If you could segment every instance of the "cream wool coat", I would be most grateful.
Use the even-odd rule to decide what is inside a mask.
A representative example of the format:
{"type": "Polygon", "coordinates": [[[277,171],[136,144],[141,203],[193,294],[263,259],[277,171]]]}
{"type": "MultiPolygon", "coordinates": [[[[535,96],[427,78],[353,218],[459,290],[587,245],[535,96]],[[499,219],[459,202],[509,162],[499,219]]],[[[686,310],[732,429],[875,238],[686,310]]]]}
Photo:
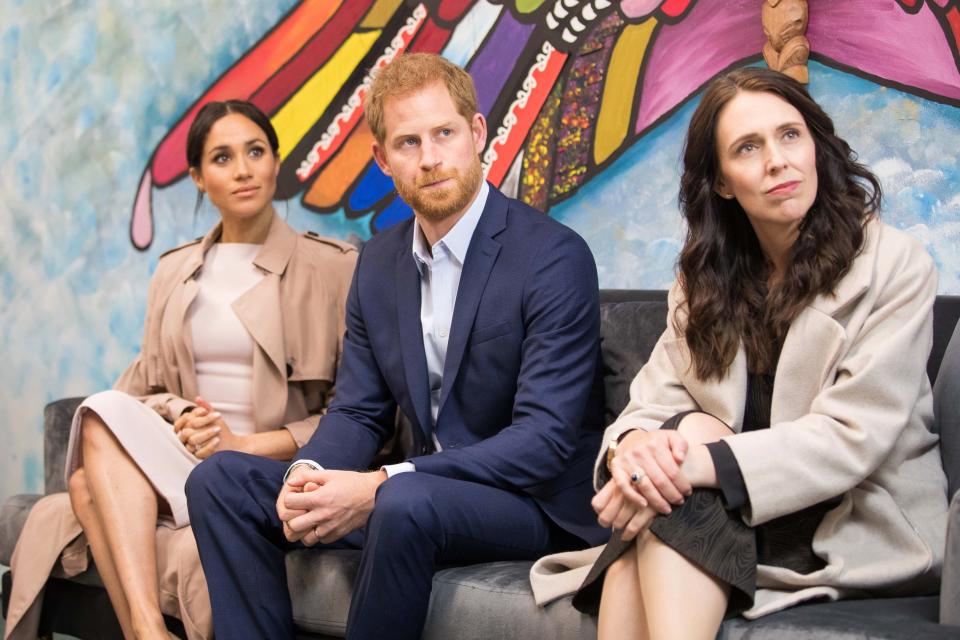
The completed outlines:
{"type": "MultiPolygon", "coordinates": [[[[947,505],[945,476],[941,466],[937,436],[929,432],[933,417],[931,389],[925,368],[932,343],[932,306],[937,290],[937,273],[932,260],[915,239],[875,220],[866,224],[864,247],[832,296],[819,296],[794,320],[787,334],[776,371],[769,429],[741,433],[747,385],[746,357],[742,346],[724,380],[701,381],[695,377],[686,343],[671,322],[683,295],[675,284],[668,296],[668,327],[631,385],[629,405],[605,432],[604,443],[635,427],[653,431],[671,416],[688,409],[700,409],[726,422],[736,434],[725,438],[739,464],[750,500],[740,514],[748,525],[755,526],[841,494],[841,504],[827,514],[813,537],[813,549],[827,566],[806,576],[783,568],[759,565],[755,605],[743,615],[752,619],[815,597],[835,599],[869,593],[905,593],[935,591],[944,553],[947,505]]],[[[539,605],[576,590],[601,550],[597,548],[541,558],[531,570],[531,583],[539,605]]],[[[595,483],[599,483],[606,454],[605,446],[596,460],[595,483]]]]}
{"type": "MultiPolygon", "coordinates": [[[[252,379],[255,432],[286,428],[300,447],[310,438],[333,395],[335,374],[342,348],[346,299],[358,253],[352,245],[310,234],[300,235],[275,215],[263,246],[253,261],[265,277],[232,303],[233,309],[255,342],[252,379]]],[[[219,224],[203,238],[163,254],[149,285],[142,351],[119,378],[114,388],[132,394],[171,423],[198,395],[191,332],[186,313],[199,289],[196,279],[208,249],[219,239],[221,228],[219,224]]],[[[43,497],[31,510],[10,562],[14,580],[4,638],[35,639],[43,588],[49,575],[73,576],[88,568],[87,543],[65,493],[43,497]]],[[[191,528],[172,529],[160,526],[157,530],[157,559],[162,612],[181,618],[190,640],[212,637],[209,597],[191,528]]]]}

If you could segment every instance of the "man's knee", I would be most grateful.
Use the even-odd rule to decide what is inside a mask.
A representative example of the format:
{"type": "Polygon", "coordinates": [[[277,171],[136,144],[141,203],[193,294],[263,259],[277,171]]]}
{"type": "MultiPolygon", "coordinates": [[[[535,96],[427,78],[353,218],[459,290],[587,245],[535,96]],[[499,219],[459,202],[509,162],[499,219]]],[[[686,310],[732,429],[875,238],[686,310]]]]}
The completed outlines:
{"type": "Polygon", "coordinates": [[[370,527],[382,526],[392,534],[404,535],[408,532],[434,532],[439,524],[436,514],[431,487],[431,478],[425,474],[412,472],[398,474],[381,484],[377,491],[374,507],[370,520],[370,527]]]}
{"type": "Polygon", "coordinates": [[[189,501],[202,500],[209,495],[218,493],[218,489],[226,482],[234,481],[242,477],[248,467],[247,460],[248,456],[234,451],[225,451],[216,453],[208,459],[203,461],[191,471],[186,481],[185,492],[189,501]]]}

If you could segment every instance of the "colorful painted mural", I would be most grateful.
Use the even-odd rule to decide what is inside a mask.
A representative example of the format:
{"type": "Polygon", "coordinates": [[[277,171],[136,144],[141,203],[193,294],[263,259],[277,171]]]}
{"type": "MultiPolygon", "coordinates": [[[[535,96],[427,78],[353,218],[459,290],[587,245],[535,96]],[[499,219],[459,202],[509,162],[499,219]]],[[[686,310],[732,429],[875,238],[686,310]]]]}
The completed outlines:
{"type": "MultiPolygon", "coordinates": [[[[362,118],[362,102],[373,72],[406,50],[441,53],[466,67],[474,79],[491,133],[483,158],[487,179],[546,211],[575,192],[724,69],[758,60],[767,38],[758,26],[761,4],[755,0],[736,0],[722,3],[692,0],[567,0],[507,0],[502,2],[365,0],[307,0],[294,7],[281,22],[206,91],[160,143],[141,180],[131,219],[131,240],[137,248],[146,248],[153,240],[152,190],[183,179],[187,169],[184,157],[186,131],[199,108],[208,101],[237,95],[251,100],[271,115],[279,134],[283,161],[278,198],[299,198],[309,210],[357,217],[369,214],[372,233],[413,215],[371,158],[372,135],[362,118]]],[[[955,105],[960,104],[960,5],[952,0],[899,0],[879,9],[876,1],[814,3],[807,35],[815,58],[889,85],[955,105]],[[929,43],[925,56],[916,56],[916,42],[929,43]]]]}
{"type": "MultiPolygon", "coordinates": [[[[42,405],[58,397],[90,393],[109,386],[139,348],[147,282],[161,252],[203,233],[216,218],[209,206],[194,212],[195,190],[185,177],[184,142],[189,122],[203,101],[247,96],[269,112],[280,133],[284,160],[277,209],[296,228],[359,241],[411,214],[370,159],[371,135],[361,117],[369,70],[403,51],[436,51],[466,67],[477,83],[492,137],[483,157],[490,180],[579,231],[592,247],[604,287],[660,288],[670,283],[682,232],[677,207],[678,164],[684,132],[701,87],[728,66],[762,63],[761,0],[340,0],[203,0],[103,0],[54,4],[7,0],[0,25],[0,277],[0,420],[7,445],[0,455],[0,498],[42,488],[42,405]]],[[[940,266],[942,292],[960,294],[960,68],[960,2],[956,0],[809,0],[810,90],[835,120],[840,132],[882,179],[886,195],[883,218],[920,238],[940,266]]]]}

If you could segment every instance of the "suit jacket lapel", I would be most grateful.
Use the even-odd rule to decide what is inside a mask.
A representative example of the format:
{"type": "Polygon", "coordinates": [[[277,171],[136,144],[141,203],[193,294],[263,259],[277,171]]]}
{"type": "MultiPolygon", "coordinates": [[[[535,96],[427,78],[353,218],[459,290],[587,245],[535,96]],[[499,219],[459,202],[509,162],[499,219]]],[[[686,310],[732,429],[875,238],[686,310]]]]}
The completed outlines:
{"type": "Polygon", "coordinates": [[[411,252],[413,224],[411,222],[409,233],[404,234],[404,240],[397,254],[396,273],[397,282],[396,293],[396,306],[398,318],[400,344],[406,382],[418,423],[427,441],[430,441],[431,421],[427,366],[423,342],[423,332],[420,320],[421,302],[420,276],[411,252]]]}
{"type": "Polygon", "coordinates": [[[483,292],[502,245],[492,238],[505,228],[508,203],[505,196],[491,186],[487,201],[468,249],[459,284],[454,310],[444,366],[440,406],[441,411],[456,379],[483,292]]]}

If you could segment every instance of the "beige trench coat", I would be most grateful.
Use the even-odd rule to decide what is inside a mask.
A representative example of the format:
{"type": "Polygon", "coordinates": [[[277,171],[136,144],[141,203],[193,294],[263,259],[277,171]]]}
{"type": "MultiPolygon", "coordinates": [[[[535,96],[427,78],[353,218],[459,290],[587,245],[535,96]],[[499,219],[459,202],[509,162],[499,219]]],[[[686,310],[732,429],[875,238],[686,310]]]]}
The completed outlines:
{"type": "MultiPolygon", "coordinates": [[[[656,429],[671,416],[688,409],[700,409],[721,419],[737,433],[726,438],[740,467],[749,496],[749,507],[740,511],[744,521],[752,527],[841,494],[841,504],[827,514],[813,537],[813,549],[827,564],[822,570],[804,575],[780,567],[758,566],[755,605],[743,615],[752,619],[815,597],[835,599],[867,593],[909,593],[935,590],[943,558],[947,508],[945,476],[941,466],[937,436],[929,432],[933,419],[931,390],[925,367],[932,343],[932,305],[938,288],[935,264],[915,239],[875,220],[866,225],[865,246],[832,296],[819,296],[791,323],[775,374],[770,429],[740,433],[747,385],[746,358],[742,346],[723,381],[702,381],[695,377],[686,343],[671,322],[631,385],[629,405],[605,433],[605,443],[631,428],[656,429]]],[[[543,558],[530,571],[536,599],[541,604],[576,590],[599,552],[598,548],[543,558]]],[[[676,284],[669,293],[669,320],[681,301],[676,284]]],[[[599,483],[606,453],[605,446],[596,460],[595,484],[599,483]]]]}
{"type": "MultiPolygon", "coordinates": [[[[286,428],[300,447],[310,438],[333,395],[336,369],[341,354],[346,299],[358,251],[350,244],[309,234],[300,235],[275,215],[265,242],[254,261],[265,277],[233,303],[233,309],[254,340],[252,402],[256,432],[286,428]]],[[[220,238],[219,224],[203,238],[163,254],[152,278],[148,295],[143,346],[139,355],[120,377],[114,388],[136,396],[171,423],[198,395],[190,328],[186,313],[199,288],[196,280],[207,250],[220,238]]],[[[86,543],[65,493],[43,498],[32,510],[10,562],[14,580],[4,638],[35,638],[43,587],[49,574],[75,575],[87,568],[86,543]]],[[[174,530],[158,526],[157,545],[161,603],[164,613],[182,618],[190,638],[208,638],[212,634],[209,601],[191,528],[174,530]]]]}

